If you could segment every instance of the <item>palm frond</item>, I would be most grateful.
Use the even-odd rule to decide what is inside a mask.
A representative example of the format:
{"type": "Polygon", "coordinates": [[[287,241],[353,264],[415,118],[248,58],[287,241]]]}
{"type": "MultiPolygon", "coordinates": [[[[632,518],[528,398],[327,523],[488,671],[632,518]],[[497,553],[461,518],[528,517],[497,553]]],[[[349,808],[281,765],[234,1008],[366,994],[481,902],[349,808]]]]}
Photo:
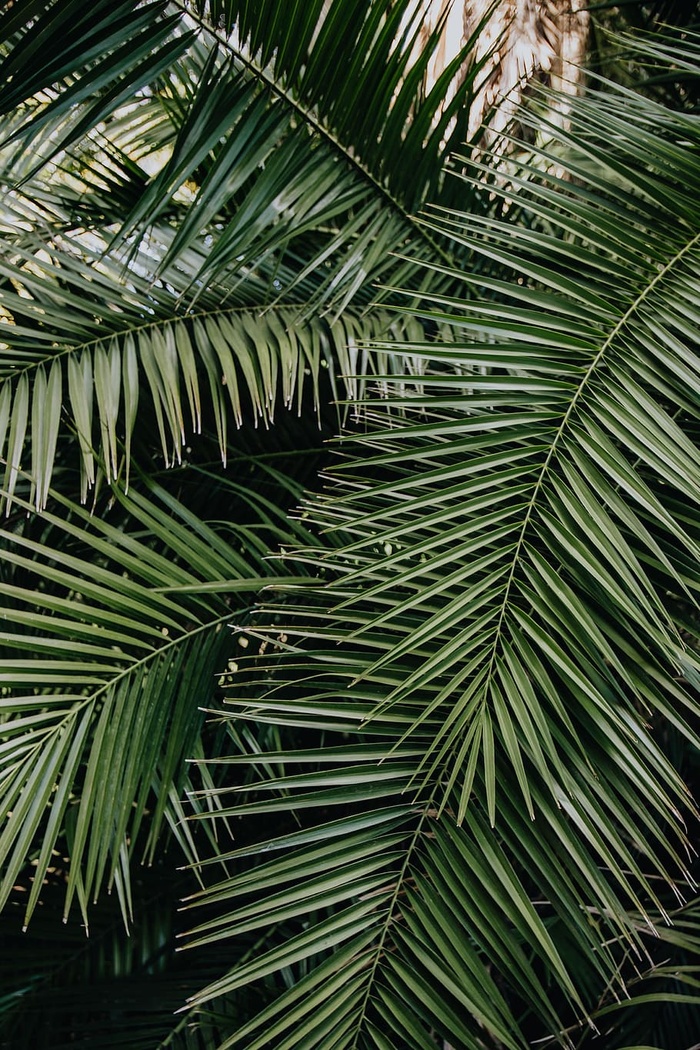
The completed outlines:
{"type": "Polygon", "coordinates": [[[128,478],[132,435],[143,394],[153,408],[165,462],[178,461],[188,432],[199,432],[203,412],[214,420],[223,456],[230,422],[240,426],[243,418],[269,424],[276,403],[300,405],[306,383],[316,390],[320,368],[328,369],[335,396],[357,396],[357,387],[339,388],[336,376],[353,374],[371,358],[354,350],[359,341],[379,338],[398,323],[381,312],[365,313],[378,281],[392,275],[406,286],[422,279],[413,261],[399,264],[388,253],[417,239],[421,252],[444,253],[410,215],[410,207],[445,186],[440,161],[447,126],[469,99],[469,77],[458,100],[437,120],[440,92],[421,102],[421,80],[437,37],[415,58],[416,13],[409,2],[355,13],[331,56],[332,64],[366,52],[368,57],[337,99],[330,89],[325,62],[343,4],[328,10],[317,40],[301,12],[291,12],[274,72],[243,11],[239,28],[224,37],[202,21],[196,32],[178,6],[124,4],[110,14],[103,5],[88,17],[77,4],[62,0],[10,35],[5,61],[13,88],[4,104],[9,111],[18,104],[17,91],[34,100],[14,110],[2,154],[2,179],[12,187],[5,196],[0,249],[0,306],[5,332],[0,397],[0,443],[8,505],[30,448],[35,507],[44,507],[65,423],[76,435],[82,464],[81,499],[87,498],[101,458],[108,478],[128,478]],[[152,42],[154,68],[132,71],[120,34],[130,9],[135,8],[134,33],[167,35],[152,42]],[[60,63],[43,66],[36,58],[42,40],[60,30],[70,42],[60,63]],[[299,19],[306,25],[299,67],[287,52],[299,19]],[[388,171],[411,173],[403,188],[389,185],[388,171]],[[381,129],[371,115],[385,112],[381,129]]]}
{"type": "Polygon", "coordinates": [[[162,453],[166,463],[179,462],[189,436],[201,432],[203,419],[213,421],[225,463],[229,424],[269,425],[279,407],[301,409],[307,386],[318,409],[318,385],[322,372],[329,376],[336,395],[355,393],[355,383],[344,389],[339,378],[356,372],[358,342],[388,332],[397,322],[381,310],[364,319],[359,311],[349,311],[339,320],[316,318],[302,322],[295,306],[274,306],[261,313],[223,285],[210,285],[194,311],[179,309],[174,286],[148,278],[148,258],[141,254],[125,283],[120,263],[103,257],[80,237],[61,234],[47,241],[8,246],[10,258],[1,264],[4,349],[0,371],[0,453],[6,460],[4,487],[8,510],[23,461],[30,450],[35,506],[40,509],[46,504],[59,437],[76,436],[82,468],[81,499],[95,483],[99,460],[104,462],[107,481],[123,476],[128,484],[132,437],[143,399],[155,414],[162,453]]]}
{"type": "Polygon", "coordinates": [[[402,350],[423,361],[420,384],[367,403],[368,434],[351,438],[327,491],[304,506],[320,540],[288,556],[322,578],[301,581],[263,611],[248,634],[267,641],[264,660],[238,672],[231,717],[284,728],[282,750],[231,757],[258,770],[256,781],[215,792],[226,816],[280,821],[277,836],[229,856],[244,871],[205,890],[194,903],[218,904],[220,915],[194,929],[195,944],[214,942],[250,928],[268,929],[268,951],[204,990],[194,1004],[279,972],[280,997],[223,1046],[268,1047],[480,1047],[571,1046],[626,993],[639,967],[657,975],[646,944],[670,919],[669,899],[695,896],[687,855],[697,812],[681,776],[664,749],[667,726],[697,747],[698,623],[699,376],[700,179],[697,119],[612,88],[572,102],[567,129],[540,125],[542,145],[517,170],[505,164],[490,183],[505,218],[487,219],[442,209],[424,220],[436,235],[449,235],[485,260],[480,274],[449,273],[463,284],[463,295],[426,294],[419,315],[453,329],[452,339],[406,344],[402,350]],[[279,939],[270,925],[281,915],[296,925],[279,939]],[[306,731],[322,734],[309,748],[306,731]]]}
{"type": "Polygon", "coordinates": [[[19,517],[31,507],[16,495],[13,514],[2,534],[3,630],[0,644],[2,739],[0,786],[4,823],[0,846],[3,863],[2,900],[6,901],[28,858],[34,858],[37,874],[26,904],[26,922],[34,910],[57,841],[64,840],[72,861],[66,879],[66,915],[76,896],[86,923],[88,903],[105,883],[116,885],[127,921],[130,913],[128,856],[138,846],[144,858],[153,860],[164,826],[169,823],[187,858],[196,860],[197,852],[180,800],[192,785],[185,760],[201,755],[202,707],[210,705],[230,648],[228,623],[246,607],[264,582],[275,583],[275,568],[264,559],[270,543],[290,534],[283,510],[271,509],[264,498],[238,487],[238,506],[246,508],[245,519],[222,530],[203,521],[166,492],[152,485],[144,492],[140,485],[128,495],[114,485],[109,495],[118,502],[112,513],[91,514],[57,494],[41,519],[19,517]],[[142,836],[138,832],[148,811],[148,828],[142,836]]]}
{"type": "MultiPolygon", "coordinates": [[[[137,98],[139,88],[158,79],[144,59],[161,63],[164,50],[175,63],[179,50],[165,40],[173,38],[183,55],[196,34],[210,53],[209,74],[217,68],[216,50],[229,53],[232,64],[222,69],[225,74],[244,72],[246,81],[260,89],[380,185],[392,183],[397,202],[403,200],[407,220],[413,204],[426,197],[421,171],[434,183],[447,128],[455,143],[463,139],[472,81],[463,74],[461,95],[445,107],[444,83],[437,84],[427,98],[421,93],[426,70],[440,41],[441,23],[424,39],[421,6],[412,0],[361,8],[339,2],[282,7],[273,2],[261,5],[196,3],[190,7],[178,2],[123,0],[118,5],[102,3],[85,12],[74,0],[56,0],[32,19],[12,12],[5,16],[7,51],[3,64],[8,81],[0,98],[0,112],[9,113],[28,101],[31,114],[12,137],[36,136],[37,124],[59,125],[68,112],[81,130],[62,142],[63,148],[120,106],[129,92],[137,98]],[[48,63],[36,60],[43,41],[59,35],[66,43],[59,57],[48,63]],[[396,149],[423,162],[410,172],[394,162],[396,149]],[[33,97],[48,89],[52,94],[36,103],[33,97]]],[[[225,75],[216,85],[211,105],[205,97],[213,87],[207,78],[192,98],[225,123],[227,114],[219,108],[227,88],[225,75]]],[[[441,76],[446,83],[457,77],[469,56],[475,35],[441,76]]]]}
{"type": "MultiPolygon", "coordinates": [[[[28,25],[6,59],[17,82],[45,81],[55,95],[28,123],[20,118],[11,138],[36,141],[36,120],[46,125],[47,153],[34,144],[44,168],[28,172],[25,151],[5,152],[6,179],[22,177],[36,194],[35,175],[44,185],[68,149],[94,160],[95,142],[120,138],[126,116],[132,140],[147,142],[158,109],[171,117],[171,135],[159,134],[156,172],[115,235],[139,241],[179,194],[189,194],[192,203],[155,270],[164,280],[183,252],[210,240],[186,291],[191,303],[203,285],[226,266],[242,273],[274,260],[276,294],[289,292],[313,275],[316,293],[306,306],[333,310],[337,317],[357,296],[367,302],[374,283],[387,272],[387,254],[412,240],[425,253],[442,251],[414,221],[413,210],[445,189],[441,159],[450,142],[462,142],[474,73],[458,74],[472,49],[470,40],[426,99],[421,96],[424,74],[439,40],[439,28],[417,49],[419,10],[412,0],[351,11],[347,3],[330,4],[313,32],[309,13],[290,6],[271,28],[258,11],[253,33],[247,5],[228,9],[227,35],[222,35],[201,19],[193,39],[190,16],[180,4],[136,6],[140,19],[174,38],[165,48],[154,45],[152,78],[135,81],[121,52],[111,53],[111,37],[103,40],[102,23],[85,28],[77,17],[79,41],[69,78],[64,68],[36,68],[35,51],[59,15],[71,24],[78,5],[65,0],[28,25]],[[445,84],[460,74],[464,83],[451,103],[443,108],[445,84]],[[271,34],[261,48],[259,29],[264,23],[271,34]],[[283,281],[285,267],[294,271],[291,280],[283,281]],[[178,16],[182,23],[176,31],[170,21],[178,16]]],[[[403,282],[409,284],[414,267],[406,268],[403,282]]],[[[17,104],[13,93],[6,106],[17,104]]]]}
{"type": "Polygon", "coordinates": [[[0,112],[7,115],[37,94],[70,76],[82,67],[92,70],[93,77],[102,75],[95,70],[96,62],[107,53],[115,51],[123,64],[127,55],[131,61],[126,65],[136,65],[150,52],[156,49],[171,30],[176,19],[172,16],[159,22],[167,7],[167,2],[160,0],[142,4],[137,0],[120,0],[116,3],[99,0],[89,11],[76,5],[55,0],[48,4],[42,1],[19,9],[12,4],[4,10],[1,23],[5,53],[2,60],[4,88],[0,105],[0,112]],[[67,45],[58,51],[41,50],[50,39],[61,39],[67,45]]]}
{"type": "Polygon", "coordinates": [[[336,2],[282,8],[273,0],[252,7],[245,3],[224,4],[200,0],[194,7],[227,34],[227,42],[247,64],[280,97],[315,124],[322,139],[330,134],[336,149],[352,142],[353,148],[348,157],[374,179],[391,189],[395,204],[401,202],[408,211],[433,194],[441,178],[430,161],[445,149],[445,138],[454,143],[464,140],[474,73],[462,70],[469,61],[478,30],[441,74],[443,79],[427,97],[422,89],[430,62],[440,44],[445,14],[430,33],[424,33],[424,6],[414,1],[360,7],[336,2]],[[461,75],[461,93],[445,107],[446,85],[461,75]],[[416,169],[395,162],[401,157],[418,159],[424,153],[416,169]]]}

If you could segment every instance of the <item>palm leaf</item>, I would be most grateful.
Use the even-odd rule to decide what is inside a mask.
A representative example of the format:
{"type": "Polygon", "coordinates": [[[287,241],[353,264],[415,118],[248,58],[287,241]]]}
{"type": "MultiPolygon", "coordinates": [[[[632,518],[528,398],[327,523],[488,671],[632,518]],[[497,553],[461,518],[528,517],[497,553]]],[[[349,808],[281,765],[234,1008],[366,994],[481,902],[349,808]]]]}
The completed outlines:
{"type": "MultiPolygon", "coordinates": [[[[245,498],[259,526],[239,526],[233,547],[175,501],[127,490],[136,422],[149,402],[153,424],[139,423],[140,448],[159,443],[165,464],[179,461],[189,433],[215,429],[221,454],[230,454],[229,421],[270,423],[278,403],[302,409],[308,385],[315,394],[325,365],[333,391],[345,372],[348,396],[361,396],[369,356],[357,346],[398,326],[404,339],[420,334],[421,326],[377,311],[365,317],[372,281],[387,269],[386,251],[412,236],[429,245],[379,163],[382,150],[370,146],[380,132],[420,166],[419,194],[441,182],[439,156],[447,123],[457,116],[457,103],[434,124],[440,92],[423,106],[412,136],[408,126],[420,107],[423,62],[410,55],[417,24],[408,29],[399,11],[359,21],[345,53],[363,41],[387,68],[367,63],[357,84],[370,100],[398,96],[385,127],[366,129],[338,115],[351,100],[320,100],[325,74],[274,86],[255,58],[202,23],[196,31],[179,5],[131,3],[85,9],[67,0],[33,8],[26,22],[6,12],[3,66],[8,84],[0,108],[9,115],[2,150],[4,196],[0,274],[4,330],[0,422],[0,454],[6,463],[2,487],[6,616],[16,624],[3,635],[3,812],[8,816],[0,846],[4,863],[3,900],[30,856],[38,872],[25,912],[30,918],[55,844],[64,838],[71,858],[65,909],[77,898],[84,920],[89,901],[104,883],[116,886],[125,918],[130,917],[129,861],[146,815],[151,819],[143,848],[152,857],[165,823],[190,859],[198,860],[191,833],[183,826],[184,758],[203,755],[197,706],[208,702],[228,644],[222,627],[229,615],[229,588],[248,599],[270,575],[263,551],[290,534],[270,504],[245,498]],[[106,507],[105,480],[120,510],[94,517],[52,489],[77,492],[65,445],[72,443],[81,458],[81,500],[95,486],[95,508],[106,507]],[[308,315],[312,304],[331,305],[361,303],[338,318],[308,315]],[[43,61],[46,41],[59,34],[65,45],[57,60],[43,61]],[[51,506],[41,520],[29,513],[51,506]],[[147,739],[139,753],[129,743],[147,739]]],[[[277,476],[278,494],[296,487],[277,476]]],[[[390,353],[379,367],[393,371],[390,353]]],[[[201,784],[214,787],[203,766],[201,784]]]]}
{"type": "MultiPolygon", "coordinates": [[[[191,833],[180,825],[185,813],[180,800],[191,785],[185,760],[201,754],[202,706],[209,704],[230,645],[226,625],[234,614],[250,604],[250,594],[275,577],[264,557],[271,540],[289,534],[283,514],[253,492],[238,491],[238,501],[250,523],[231,524],[226,538],[153,484],[149,492],[111,490],[120,510],[97,517],[55,495],[52,510],[39,519],[11,517],[3,533],[2,570],[5,629],[2,633],[2,765],[0,773],[4,826],[0,847],[3,859],[2,899],[6,901],[29,856],[36,860],[36,877],[26,905],[26,922],[33,912],[57,841],[65,836],[71,860],[66,882],[66,913],[77,896],[85,922],[87,905],[104,882],[116,885],[127,920],[130,913],[127,858],[130,843],[152,861],[167,822],[190,860],[198,855],[191,833]],[[142,837],[138,833],[147,811],[149,826],[142,837]]],[[[16,495],[16,510],[30,506],[16,495]]]]}
{"type": "MultiPolygon", "coordinates": [[[[35,508],[40,509],[46,504],[59,439],[69,427],[77,438],[82,468],[81,499],[95,483],[98,461],[103,461],[108,482],[121,475],[128,481],[132,439],[142,398],[147,399],[155,416],[164,462],[179,462],[188,436],[201,432],[202,420],[214,419],[222,457],[225,461],[230,422],[269,425],[280,406],[301,410],[307,385],[318,408],[318,379],[324,370],[334,384],[355,370],[352,348],[359,340],[386,332],[396,322],[380,310],[367,319],[352,311],[336,321],[319,318],[300,324],[297,308],[278,306],[263,313],[232,297],[227,301],[227,289],[210,287],[194,311],[180,310],[171,286],[156,288],[137,271],[124,284],[119,263],[94,258],[79,238],[60,235],[50,245],[52,260],[46,260],[47,244],[18,245],[11,250],[12,261],[0,265],[5,284],[0,296],[6,319],[0,400],[0,452],[7,460],[4,485],[9,507],[25,448],[31,450],[35,508]]],[[[143,272],[148,260],[138,258],[138,270],[143,272]]]]}
{"type": "Polygon", "coordinates": [[[320,538],[289,557],[323,578],[289,587],[287,601],[264,608],[250,633],[268,642],[264,660],[239,670],[232,717],[283,727],[286,745],[279,751],[231,757],[258,770],[255,782],[215,792],[227,816],[281,821],[277,837],[231,855],[244,871],[206,889],[194,903],[218,904],[220,915],[193,930],[194,944],[212,943],[254,926],[269,930],[269,951],[203,990],[194,1003],[278,973],[296,975],[279,981],[279,997],[223,1046],[423,1047],[447,1043],[466,1047],[574,1044],[596,1012],[605,1017],[647,954],[646,937],[665,929],[670,899],[693,894],[685,820],[697,820],[690,794],[664,748],[665,726],[697,745],[698,435],[698,131],[696,119],[621,90],[592,93],[573,104],[567,129],[539,124],[543,143],[528,162],[505,162],[490,184],[507,217],[498,221],[437,209],[425,221],[437,236],[449,235],[485,260],[480,275],[449,273],[467,289],[463,295],[426,294],[419,316],[453,328],[452,339],[406,344],[403,352],[423,361],[420,386],[390,386],[388,399],[367,402],[368,435],[351,438],[327,491],[304,507],[320,538]],[[271,925],[280,913],[297,925],[280,941],[271,925]],[[342,1001],[336,997],[340,972],[350,981],[342,1001]],[[315,747],[304,742],[308,729],[323,734],[315,747]]]}
{"type": "MultiPolygon", "coordinates": [[[[378,280],[397,269],[387,252],[416,238],[426,253],[434,241],[409,214],[408,186],[419,201],[445,187],[439,162],[446,127],[459,113],[457,101],[437,120],[440,91],[421,104],[419,83],[438,37],[431,38],[419,60],[410,45],[417,31],[406,4],[357,18],[332,57],[339,62],[361,44],[370,56],[352,82],[366,103],[365,120],[385,96],[399,90],[382,127],[364,127],[345,93],[333,102],[318,42],[305,21],[301,67],[281,48],[275,83],[244,13],[239,33],[225,39],[202,23],[196,33],[175,28],[171,6],[139,5],[134,32],[161,33],[152,48],[156,67],[135,75],[118,40],[131,3],[114,10],[114,26],[103,7],[88,17],[74,4],[62,1],[11,35],[6,62],[14,86],[4,106],[17,107],[17,90],[36,100],[14,111],[3,155],[3,179],[14,185],[4,202],[0,300],[6,335],[0,402],[0,452],[6,460],[4,487],[10,505],[25,451],[31,449],[35,507],[44,507],[65,422],[75,431],[82,461],[81,499],[95,482],[98,460],[105,462],[107,479],[128,477],[132,435],[143,394],[152,405],[164,460],[178,462],[187,434],[201,429],[203,412],[214,420],[223,456],[231,419],[270,422],[277,402],[301,404],[306,381],[316,390],[320,368],[327,368],[337,397],[336,376],[354,374],[370,360],[356,355],[357,341],[377,338],[398,322],[380,311],[364,314],[378,280]],[[60,30],[72,43],[56,66],[36,61],[42,39],[60,30]],[[412,172],[406,188],[390,187],[380,161],[386,150],[406,161],[390,170],[412,172]],[[44,157],[37,141],[40,131],[51,148],[44,157]],[[25,148],[29,135],[42,164],[25,148]],[[50,92],[48,102],[37,97],[40,87],[50,92]]],[[[337,18],[331,10],[322,36],[327,50],[337,18]]],[[[413,261],[398,268],[407,286],[417,274],[413,261]]],[[[296,40],[297,11],[286,27],[284,40],[296,40]]],[[[468,79],[459,106],[469,96],[468,79]]]]}
{"type": "MultiPolygon", "coordinates": [[[[54,4],[42,19],[27,25],[7,58],[15,82],[51,88],[56,97],[28,122],[20,120],[10,139],[36,137],[36,120],[45,125],[49,148],[43,165],[70,148],[85,156],[121,130],[127,113],[131,140],[148,142],[157,110],[171,115],[172,135],[157,136],[158,150],[168,154],[116,236],[142,238],[178,193],[194,194],[191,207],[161,262],[160,274],[172,269],[184,250],[201,244],[204,229],[211,243],[186,289],[190,302],[212,275],[231,265],[242,274],[274,260],[277,293],[300,287],[313,274],[316,306],[339,312],[358,296],[363,297],[387,268],[387,254],[411,238],[423,252],[440,250],[412,218],[412,209],[444,189],[441,160],[447,135],[462,142],[473,76],[470,72],[452,103],[443,108],[445,83],[458,75],[472,47],[470,40],[427,98],[420,93],[424,74],[439,41],[439,29],[417,50],[420,21],[412,1],[378,5],[350,16],[348,4],[330,5],[314,31],[308,14],[290,6],[284,19],[277,17],[262,51],[258,32],[251,35],[249,12],[229,8],[226,38],[201,21],[195,38],[181,27],[192,23],[180,5],[137,7],[150,32],[175,33],[166,50],[154,46],[152,79],[136,79],[121,51],[115,54],[101,22],[86,27],[73,2],[54,4]],[[37,69],[35,52],[59,16],[79,33],[72,65],[37,69]],[[291,267],[295,277],[285,283],[280,267],[291,267]],[[277,53],[276,64],[270,65],[269,52],[277,53]],[[173,26],[178,12],[183,26],[173,26]],[[93,60],[102,47],[101,62],[93,60]]],[[[5,152],[8,179],[16,167],[34,194],[54,167],[27,173],[23,152],[5,152]]],[[[8,109],[17,104],[14,92],[5,104],[8,109]]],[[[414,268],[404,269],[407,283],[414,268]]]]}
{"type": "MultiPolygon", "coordinates": [[[[162,44],[178,20],[172,13],[164,18],[167,4],[164,0],[141,4],[136,0],[120,0],[116,4],[101,0],[88,9],[60,1],[47,4],[37,3],[20,11],[11,7],[3,13],[2,26],[5,55],[2,62],[4,89],[0,103],[0,113],[9,114],[34,96],[70,76],[83,67],[90,71],[93,89],[103,81],[104,65],[100,69],[99,60],[109,53],[115,56],[114,64],[131,71],[162,44]],[[47,41],[60,38],[65,45],[58,51],[47,48],[47,41]]],[[[86,95],[87,84],[74,90],[72,97],[47,103],[52,115],[58,110],[63,115],[75,101],[83,101],[86,95]]],[[[46,103],[35,106],[40,112],[29,117],[32,131],[45,122],[46,103]]]]}

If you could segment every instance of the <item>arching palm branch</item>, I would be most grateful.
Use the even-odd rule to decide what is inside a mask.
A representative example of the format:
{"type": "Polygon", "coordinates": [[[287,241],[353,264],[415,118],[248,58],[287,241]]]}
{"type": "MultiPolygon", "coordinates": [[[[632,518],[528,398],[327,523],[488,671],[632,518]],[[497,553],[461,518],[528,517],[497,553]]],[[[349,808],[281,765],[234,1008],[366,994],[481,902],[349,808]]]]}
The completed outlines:
{"type": "MultiPolygon", "coordinates": [[[[514,1047],[588,1042],[586,1019],[606,1031],[610,1050],[653,1030],[646,1011],[684,995],[677,1017],[659,1019],[657,1043],[678,1046],[694,1004],[697,904],[686,852],[695,812],[683,778],[693,778],[684,742],[696,732],[696,194],[696,121],[629,94],[593,96],[577,105],[570,128],[516,169],[457,160],[446,178],[441,158],[464,137],[471,80],[448,108],[441,105],[462,54],[425,99],[421,86],[438,34],[415,59],[419,4],[96,4],[57,0],[6,7],[4,25],[2,295],[5,342],[0,414],[4,467],[2,768],[4,891],[11,921],[37,912],[43,878],[54,879],[86,921],[101,886],[113,885],[130,922],[134,861],[162,856],[166,830],[206,890],[191,895],[195,972],[207,957],[185,1026],[151,1018],[128,975],[162,976],[163,1011],[172,1009],[172,980],[189,995],[197,974],[151,961],[161,925],[135,915],[145,967],[119,966],[128,1002],[106,1041],[201,1047],[514,1047]],[[317,463],[333,397],[356,415],[340,468],[294,522],[288,513],[312,473],[292,471],[290,452],[317,463]],[[210,731],[201,725],[219,687],[234,696],[210,731]],[[291,403],[304,416],[296,430],[283,408],[291,403]],[[212,450],[229,458],[226,472],[208,462],[212,450]]],[[[43,961],[4,1003],[9,1019],[55,972],[43,961]]],[[[61,1040],[72,1046],[83,1032],[66,1000],[61,1040]]]]}
{"type": "MultiPolygon", "coordinates": [[[[361,396],[370,358],[359,346],[370,338],[420,338],[421,324],[371,307],[379,278],[397,270],[388,253],[415,243],[418,254],[450,256],[413,218],[428,196],[450,201],[441,166],[447,140],[462,141],[470,81],[450,108],[441,95],[457,64],[425,99],[421,77],[438,37],[430,37],[416,60],[417,8],[410,3],[279,8],[271,3],[252,20],[245,4],[219,11],[180,4],[55,2],[6,7],[2,16],[0,299],[3,327],[0,439],[3,537],[0,561],[6,629],[2,641],[2,898],[11,928],[35,918],[45,878],[66,889],[63,913],[87,926],[93,901],[104,887],[115,887],[124,919],[150,953],[131,876],[134,865],[157,858],[167,842],[180,848],[169,863],[198,862],[202,836],[182,822],[193,787],[216,786],[205,768],[193,774],[188,760],[217,754],[223,740],[201,726],[231,657],[229,624],[244,619],[260,590],[280,577],[267,552],[307,534],[286,517],[313,472],[295,463],[316,463],[332,418],[326,403],[361,396]],[[181,464],[171,477],[156,480],[163,464],[181,464]],[[274,419],[281,436],[258,436],[274,419]],[[227,468],[211,467],[210,454],[217,449],[227,468]],[[297,427],[284,415],[289,409],[304,416],[297,427]]],[[[40,959],[41,931],[28,943],[38,962],[26,984],[8,972],[7,1031],[17,1038],[16,1010],[55,969],[59,983],[74,971],[40,959]]],[[[81,1031],[65,999],[64,1036],[70,1043],[81,1031]]],[[[412,262],[399,268],[409,287],[418,271],[412,262]]],[[[217,1026],[199,1028],[205,1043],[217,1026]]]]}
{"type": "MultiPolygon", "coordinates": [[[[239,382],[262,420],[269,416],[277,385],[288,402],[306,372],[315,383],[321,361],[346,374],[355,370],[344,355],[358,334],[375,335],[382,321],[360,322],[381,277],[397,270],[388,253],[415,241],[420,254],[445,254],[412,216],[427,198],[445,195],[441,162],[448,123],[453,143],[461,140],[470,84],[438,119],[442,89],[459,67],[455,61],[426,100],[420,97],[421,77],[437,39],[434,33],[408,72],[417,24],[410,2],[352,13],[352,5],[332,4],[322,18],[314,6],[281,19],[276,3],[254,18],[232,7],[211,14],[210,24],[176,4],[102,4],[86,12],[62,0],[17,31],[19,16],[10,8],[1,111],[13,114],[4,146],[4,177],[13,187],[6,196],[3,306],[10,323],[0,423],[8,464],[4,486],[11,493],[22,448],[31,444],[38,507],[45,502],[60,421],[63,387],[81,446],[86,486],[94,479],[93,443],[105,463],[108,480],[117,472],[116,427],[118,421],[128,452],[140,387],[147,381],[161,428],[164,455],[177,456],[187,430],[201,427],[200,378],[205,376],[221,438],[227,415],[219,378],[225,377],[234,417],[240,425],[239,382]],[[68,33],[72,43],[55,62],[37,62],[36,51],[50,35],[68,33]],[[52,408],[34,433],[33,417],[47,398],[52,408]],[[99,439],[93,421],[93,403],[100,417],[99,439]],[[15,430],[5,433],[10,414],[15,430]]],[[[401,274],[409,285],[416,267],[407,264],[401,274]]]]}
{"type": "Polygon", "coordinates": [[[281,749],[257,755],[243,745],[228,763],[257,770],[257,781],[215,792],[227,817],[254,821],[278,814],[279,834],[226,854],[236,871],[203,891],[192,903],[218,906],[221,913],[194,928],[194,944],[215,944],[253,929],[269,931],[267,952],[238,966],[195,999],[196,1003],[276,975],[280,996],[226,1042],[226,1047],[496,1047],[620,1045],[689,1046],[698,1021],[696,885],[688,860],[698,813],[674,760],[684,742],[697,746],[699,416],[697,119],[622,90],[605,89],[575,102],[568,131],[538,126],[552,140],[527,163],[484,169],[505,216],[499,220],[435,208],[424,222],[437,237],[450,236],[486,260],[482,273],[449,273],[463,288],[456,297],[426,291],[419,314],[452,329],[452,336],[403,347],[425,362],[420,384],[367,404],[368,432],[345,442],[328,490],[304,504],[318,541],[290,553],[287,562],[323,576],[288,587],[288,598],[263,609],[247,637],[266,640],[265,655],[238,671],[229,718],[280,727],[281,749]],[[275,932],[282,918],[294,932],[275,932]]]}

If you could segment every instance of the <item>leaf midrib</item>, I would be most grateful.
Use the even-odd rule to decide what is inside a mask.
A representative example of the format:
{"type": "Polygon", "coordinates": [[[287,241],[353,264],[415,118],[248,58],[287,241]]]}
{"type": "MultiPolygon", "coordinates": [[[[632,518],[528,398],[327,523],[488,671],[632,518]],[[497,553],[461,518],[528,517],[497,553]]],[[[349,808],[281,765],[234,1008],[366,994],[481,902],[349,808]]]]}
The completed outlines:
{"type": "Polygon", "coordinates": [[[202,319],[249,314],[254,317],[271,312],[282,314],[286,311],[292,313],[305,308],[305,304],[284,304],[267,305],[264,309],[254,306],[240,306],[202,310],[190,313],[152,319],[117,330],[112,330],[83,342],[76,343],[35,360],[21,368],[15,369],[11,373],[0,374],[0,383],[15,380],[24,374],[30,374],[41,366],[53,362],[73,353],[79,353],[91,348],[138,333],[202,319]]]}
{"type": "Polygon", "coordinates": [[[302,105],[289,91],[282,87],[240,49],[235,47],[229,39],[213,27],[198,13],[185,7],[181,0],[172,0],[173,4],[185,15],[193,20],[204,30],[213,36],[218,43],[237,58],[246,69],[272,94],[293,110],[312,131],[317,134],[356,171],[391,208],[415,234],[447,263],[451,263],[451,257],[426,231],[417,220],[357,156],[350,147],[345,146],[319,119],[309,108],[302,105]]]}
{"type": "MultiPolygon", "coordinates": [[[[98,698],[125,678],[176,646],[186,643],[199,634],[210,630],[214,630],[232,617],[229,609],[225,614],[187,631],[159,647],[153,649],[144,656],[129,663],[108,680],[79,700],[54,726],[48,735],[52,736],[59,732],[73,720],[83,710],[88,706],[95,703],[98,698]]],[[[45,738],[38,742],[36,750],[44,747],[45,738]]]]}
{"type": "Polygon", "coordinates": [[[368,1003],[373,989],[379,963],[383,953],[384,945],[393,922],[399,895],[402,891],[407,877],[407,872],[423,830],[423,826],[428,817],[432,813],[439,785],[436,783],[430,796],[423,804],[421,815],[406,851],[384,919],[379,938],[373,949],[374,955],[366,983],[366,989],[358,1015],[358,1022],[351,1050],[357,1050],[361,1031],[367,1018],[368,1003]]]}
{"type": "Polygon", "coordinates": [[[516,542],[511,565],[504,589],[503,598],[496,627],[488,668],[487,681],[491,680],[502,634],[516,572],[521,560],[524,543],[539,496],[561,440],[569,427],[572,415],[596,372],[615,339],[656,288],[700,241],[700,233],[696,233],[653,277],[627,308],[609,333],[584,374],[559,425],[556,430],[549,450],[534,485],[531,497],[527,503],[523,522],[516,542]]]}

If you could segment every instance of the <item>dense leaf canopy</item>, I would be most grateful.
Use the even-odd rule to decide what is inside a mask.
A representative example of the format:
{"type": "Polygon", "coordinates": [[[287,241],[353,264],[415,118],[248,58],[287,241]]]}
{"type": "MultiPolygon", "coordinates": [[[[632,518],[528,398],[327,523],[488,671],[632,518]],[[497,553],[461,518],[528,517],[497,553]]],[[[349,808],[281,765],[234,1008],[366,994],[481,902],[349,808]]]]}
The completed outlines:
{"type": "Polygon", "coordinates": [[[624,85],[593,77],[583,98],[533,88],[512,136],[466,142],[469,107],[488,63],[470,61],[481,25],[429,91],[423,87],[442,32],[421,33],[423,7],[415,2],[329,3],[29,0],[2,13],[0,272],[1,639],[0,644],[0,900],[8,943],[0,1002],[0,1045],[352,1050],[495,1050],[555,1046],[612,1050],[691,1050],[699,1029],[700,902],[693,848],[697,835],[699,513],[700,127],[693,103],[700,74],[700,44],[694,33],[624,42],[624,85]],[[650,71],[642,90],[629,84],[637,69],[650,71]]]}

